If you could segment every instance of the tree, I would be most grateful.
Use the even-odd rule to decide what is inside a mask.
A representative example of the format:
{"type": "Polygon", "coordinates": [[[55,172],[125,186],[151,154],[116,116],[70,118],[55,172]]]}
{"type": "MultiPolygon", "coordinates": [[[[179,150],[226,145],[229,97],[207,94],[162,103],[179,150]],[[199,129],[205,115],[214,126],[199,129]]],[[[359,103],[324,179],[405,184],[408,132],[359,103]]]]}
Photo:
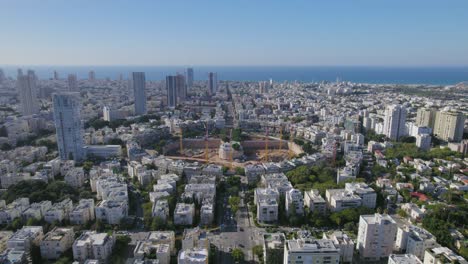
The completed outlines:
{"type": "Polygon", "coordinates": [[[235,215],[236,215],[237,211],[238,211],[240,202],[240,198],[237,196],[231,196],[230,198],[229,196],[228,204],[230,205],[232,213],[235,215]]]}
{"type": "Polygon", "coordinates": [[[231,253],[231,255],[234,261],[239,262],[243,261],[244,259],[244,254],[242,250],[238,248],[235,248],[231,253]]]}
{"type": "Polygon", "coordinates": [[[263,257],[263,246],[261,245],[255,245],[252,249],[253,256],[256,256],[258,260],[261,260],[263,257]]]}
{"type": "Polygon", "coordinates": [[[245,169],[241,167],[236,167],[235,169],[235,173],[239,175],[245,175],[245,169]]]}

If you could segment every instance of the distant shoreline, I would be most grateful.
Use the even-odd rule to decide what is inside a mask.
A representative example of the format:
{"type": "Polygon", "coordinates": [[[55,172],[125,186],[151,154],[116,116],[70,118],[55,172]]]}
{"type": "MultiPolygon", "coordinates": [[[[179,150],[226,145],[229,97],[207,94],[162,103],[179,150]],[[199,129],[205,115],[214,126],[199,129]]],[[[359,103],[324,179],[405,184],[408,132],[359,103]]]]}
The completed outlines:
{"type": "MultiPolygon", "coordinates": [[[[259,81],[272,79],[276,82],[293,81],[307,82],[334,81],[338,80],[359,83],[379,84],[438,85],[453,85],[461,82],[468,81],[468,66],[193,66],[196,80],[206,80],[207,72],[212,71],[218,72],[218,80],[243,81],[259,81]]],[[[60,78],[64,78],[71,73],[77,74],[79,79],[86,79],[90,70],[94,70],[98,79],[104,79],[108,77],[112,79],[118,79],[121,73],[126,80],[129,72],[136,71],[142,71],[146,73],[146,79],[155,81],[164,79],[167,74],[184,73],[186,66],[73,66],[32,65],[28,66],[22,66],[23,70],[33,69],[41,80],[52,78],[55,69],[59,74],[60,78]]],[[[21,66],[11,65],[0,66],[8,77],[15,78],[17,69],[21,66]]]]}

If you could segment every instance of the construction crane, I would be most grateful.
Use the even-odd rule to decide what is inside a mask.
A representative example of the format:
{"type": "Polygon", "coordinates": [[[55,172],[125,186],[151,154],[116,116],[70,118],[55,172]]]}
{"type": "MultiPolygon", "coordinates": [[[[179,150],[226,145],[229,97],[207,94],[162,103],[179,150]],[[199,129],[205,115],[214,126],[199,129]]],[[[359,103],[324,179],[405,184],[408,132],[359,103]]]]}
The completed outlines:
{"type": "Polygon", "coordinates": [[[204,152],[205,156],[205,161],[207,164],[209,160],[208,145],[208,127],[206,123],[205,125],[206,132],[205,135],[205,154],[204,152]]]}
{"type": "Polygon", "coordinates": [[[282,148],[282,144],[283,132],[282,126],[280,126],[280,136],[279,149],[281,152],[282,148]]]}
{"type": "MultiPolygon", "coordinates": [[[[230,168],[232,171],[233,167],[233,154],[234,150],[232,144],[230,143],[231,144],[230,149],[230,168]]],[[[232,139],[232,128],[230,131],[230,139],[232,139]]]]}
{"type": "Polygon", "coordinates": [[[290,131],[289,139],[290,145],[288,149],[288,153],[289,159],[292,159],[294,155],[293,150],[292,152],[293,136],[293,128],[291,128],[290,131]]]}
{"type": "Polygon", "coordinates": [[[181,126],[180,131],[180,143],[179,141],[180,145],[179,143],[180,147],[180,155],[183,155],[183,130],[181,126]]]}
{"type": "Polygon", "coordinates": [[[268,162],[268,158],[269,152],[268,154],[269,148],[268,150],[269,133],[269,129],[267,125],[266,130],[265,148],[264,161],[267,162],[268,162]]]}

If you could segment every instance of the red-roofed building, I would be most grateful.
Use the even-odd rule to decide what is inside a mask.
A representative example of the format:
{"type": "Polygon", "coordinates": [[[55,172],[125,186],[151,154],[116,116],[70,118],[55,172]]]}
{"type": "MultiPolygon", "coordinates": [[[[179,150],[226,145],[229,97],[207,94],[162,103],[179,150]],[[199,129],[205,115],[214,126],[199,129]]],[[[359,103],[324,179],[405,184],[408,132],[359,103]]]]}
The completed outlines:
{"type": "Polygon", "coordinates": [[[429,200],[429,199],[425,194],[417,192],[412,192],[410,193],[411,197],[415,197],[419,199],[419,201],[423,201],[424,202],[429,200]]]}

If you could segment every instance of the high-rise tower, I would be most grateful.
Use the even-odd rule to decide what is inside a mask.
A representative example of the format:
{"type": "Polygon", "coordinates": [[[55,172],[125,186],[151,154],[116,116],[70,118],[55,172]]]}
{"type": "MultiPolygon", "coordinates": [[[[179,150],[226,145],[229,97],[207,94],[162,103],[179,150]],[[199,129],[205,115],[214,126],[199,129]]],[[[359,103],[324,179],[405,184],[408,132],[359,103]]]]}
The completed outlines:
{"type": "Polygon", "coordinates": [[[18,72],[17,86],[22,113],[24,115],[30,115],[38,113],[39,109],[37,96],[36,77],[34,71],[29,70],[25,76],[22,72],[18,72]]]}
{"type": "Polygon", "coordinates": [[[145,73],[143,72],[133,72],[132,75],[132,79],[131,83],[133,87],[134,95],[134,99],[135,115],[143,115],[147,113],[146,102],[146,86],[145,73]]]}

